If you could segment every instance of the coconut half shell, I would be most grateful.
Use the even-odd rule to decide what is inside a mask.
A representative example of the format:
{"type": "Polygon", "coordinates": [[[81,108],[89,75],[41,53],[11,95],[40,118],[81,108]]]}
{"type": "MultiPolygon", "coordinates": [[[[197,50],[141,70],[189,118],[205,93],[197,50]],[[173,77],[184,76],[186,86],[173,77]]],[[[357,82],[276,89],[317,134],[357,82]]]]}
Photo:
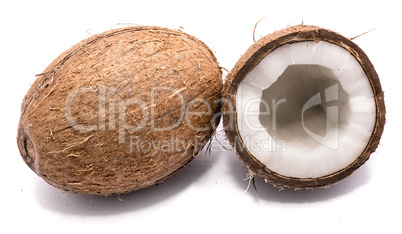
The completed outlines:
{"type": "Polygon", "coordinates": [[[279,187],[288,187],[297,189],[323,187],[337,182],[345,178],[367,161],[371,153],[375,151],[379,143],[384,128],[385,120],[385,113],[384,96],[378,76],[372,64],[366,54],[354,43],[351,40],[332,31],[314,26],[298,25],[278,31],[264,37],[259,40],[247,50],[227,76],[224,86],[223,95],[223,104],[222,108],[223,116],[223,122],[227,137],[236,152],[246,165],[251,172],[269,182],[279,187]],[[239,110],[236,101],[236,96],[239,87],[245,78],[264,58],[277,49],[283,46],[301,42],[327,42],[341,47],[348,51],[358,62],[361,66],[369,81],[373,93],[375,106],[375,123],[367,144],[365,148],[355,160],[344,168],[332,173],[322,176],[311,178],[307,177],[303,178],[292,176],[286,176],[271,170],[269,166],[259,160],[250,152],[242,138],[240,133],[238,115],[239,110]]]}

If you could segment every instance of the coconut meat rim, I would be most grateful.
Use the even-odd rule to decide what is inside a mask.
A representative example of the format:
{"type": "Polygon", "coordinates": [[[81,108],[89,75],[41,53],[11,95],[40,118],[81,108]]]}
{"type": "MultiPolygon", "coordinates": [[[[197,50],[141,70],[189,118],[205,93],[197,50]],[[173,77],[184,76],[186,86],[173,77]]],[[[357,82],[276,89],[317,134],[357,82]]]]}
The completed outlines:
{"type": "Polygon", "coordinates": [[[310,41],[281,45],[271,52],[254,67],[246,76],[239,86],[236,95],[237,126],[242,142],[250,154],[265,165],[269,169],[283,176],[302,178],[316,178],[328,175],[343,169],[355,161],[365,149],[370,139],[375,124],[376,108],[372,89],[368,78],[359,62],[343,47],[324,41],[316,42],[310,41]]]}

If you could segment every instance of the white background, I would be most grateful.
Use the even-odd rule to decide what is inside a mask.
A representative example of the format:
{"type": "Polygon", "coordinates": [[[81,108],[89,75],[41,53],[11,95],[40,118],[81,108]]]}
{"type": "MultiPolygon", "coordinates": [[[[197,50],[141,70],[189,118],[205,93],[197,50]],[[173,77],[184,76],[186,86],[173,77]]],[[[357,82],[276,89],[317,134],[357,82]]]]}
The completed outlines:
{"type": "MultiPolygon", "coordinates": [[[[402,21],[398,1],[249,1],[201,1],[193,2],[160,1],[39,1],[3,1],[0,5],[0,61],[1,71],[0,100],[1,104],[0,209],[0,231],[54,233],[174,233],[251,233],[255,232],[276,233],[331,233],[346,232],[395,233],[401,231],[400,214],[402,203],[400,196],[400,186],[402,156],[400,152],[401,110],[401,31],[399,26],[402,21]],[[221,66],[230,70],[252,42],[254,24],[263,17],[267,17],[258,26],[255,34],[257,39],[276,30],[300,23],[316,25],[334,30],[348,37],[353,37],[374,28],[375,30],[354,40],[368,55],[379,74],[385,93],[387,112],[387,123],[380,146],[367,163],[348,178],[329,188],[310,191],[278,190],[258,179],[256,183],[258,194],[252,187],[245,193],[248,183],[245,179],[247,171],[244,165],[232,151],[218,147],[215,140],[213,151],[210,155],[201,154],[186,167],[160,185],[117,197],[94,197],[65,193],[48,185],[28,168],[20,157],[16,142],[16,135],[22,99],[37,75],[59,54],[78,42],[94,34],[117,27],[122,23],[163,26],[177,29],[183,27],[184,31],[201,39],[214,51],[221,66]]],[[[224,134],[220,131],[217,138],[225,145],[224,134]]]]}

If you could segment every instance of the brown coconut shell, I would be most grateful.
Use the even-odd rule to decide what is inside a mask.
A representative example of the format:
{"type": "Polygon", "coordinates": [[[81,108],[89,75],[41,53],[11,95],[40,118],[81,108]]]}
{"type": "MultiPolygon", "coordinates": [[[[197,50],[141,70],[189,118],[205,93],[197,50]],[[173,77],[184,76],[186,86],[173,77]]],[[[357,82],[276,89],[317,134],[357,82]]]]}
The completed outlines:
{"type": "Polygon", "coordinates": [[[212,135],[219,120],[215,115],[220,109],[219,101],[222,87],[221,70],[213,53],[203,42],[181,31],[149,26],[138,26],[111,30],[91,37],[77,44],[54,60],[37,78],[23,100],[17,140],[21,155],[28,166],[48,183],[63,190],[79,193],[104,195],[119,194],[144,188],[161,182],[193,159],[212,135]]]}
{"type": "Polygon", "coordinates": [[[384,128],[386,111],[384,101],[384,95],[379,78],[372,64],[366,54],[354,43],[349,39],[333,31],[314,26],[302,25],[298,25],[275,32],[260,39],[247,50],[227,76],[224,86],[223,93],[222,111],[223,115],[223,123],[227,137],[237,154],[245,163],[249,170],[266,181],[271,183],[278,187],[288,187],[298,189],[302,189],[324,187],[337,182],[348,176],[368,160],[372,152],[375,151],[379,143],[384,128]],[[305,41],[325,41],[340,46],[350,52],[357,60],[361,65],[367,76],[371,85],[374,96],[376,107],[376,122],[369,141],[365,149],[356,160],[345,168],[329,175],[317,178],[299,178],[284,176],[271,170],[253,156],[247,149],[239,133],[236,110],[236,95],[239,85],[250,71],[264,58],[270,53],[281,46],[287,44],[302,42],[305,41]]]}

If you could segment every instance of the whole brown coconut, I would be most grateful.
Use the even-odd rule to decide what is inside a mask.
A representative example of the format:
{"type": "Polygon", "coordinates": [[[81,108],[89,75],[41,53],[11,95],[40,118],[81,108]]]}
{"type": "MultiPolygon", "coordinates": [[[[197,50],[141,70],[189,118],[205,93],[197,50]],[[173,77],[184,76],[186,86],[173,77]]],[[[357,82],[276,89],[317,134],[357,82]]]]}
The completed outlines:
{"type": "Polygon", "coordinates": [[[54,60],[36,80],[23,100],[17,140],[20,152],[27,165],[48,183],[63,190],[79,193],[104,195],[119,194],[144,188],[163,181],[194,158],[212,135],[219,120],[219,101],[222,87],[221,70],[213,53],[203,42],[181,31],[149,26],[139,26],[111,30],[91,37],[77,44],[54,60]]]}
{"type": "Polygon", "coordinates": [[[278,187],[287,187],[299,189],[322,187],[338,182],[348,176],[368,160],[370,154],[376,150],[382,134],[385,122],[385,113],[384,96],[377,73],[365,53],[352,41],[332,31],[314,26],[298,25],[275,32],[262,38],[248,49],[228,75],[224,86],[222,107],[223,119],[226,134],[234,149],[247,166],[251,175],[256,175],[278,187]]]}

